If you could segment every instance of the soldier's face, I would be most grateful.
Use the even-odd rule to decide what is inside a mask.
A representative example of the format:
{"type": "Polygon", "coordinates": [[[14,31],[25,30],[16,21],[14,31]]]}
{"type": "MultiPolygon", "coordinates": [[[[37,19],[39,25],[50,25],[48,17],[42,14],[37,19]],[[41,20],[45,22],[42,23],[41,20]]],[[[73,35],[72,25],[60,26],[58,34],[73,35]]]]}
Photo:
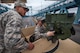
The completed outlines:
{"type": "Polygon", "coordinates": [[[19,14],[20,12],[21,16],[25,16],[26,10],[25,8],[21,7],[19,9],[19,14]]]}
{"type": "Polygon", "coordinates": [[[40,24],[38,25],[42,25],[42,23],[40,19],[38,23],[40,24]]]}

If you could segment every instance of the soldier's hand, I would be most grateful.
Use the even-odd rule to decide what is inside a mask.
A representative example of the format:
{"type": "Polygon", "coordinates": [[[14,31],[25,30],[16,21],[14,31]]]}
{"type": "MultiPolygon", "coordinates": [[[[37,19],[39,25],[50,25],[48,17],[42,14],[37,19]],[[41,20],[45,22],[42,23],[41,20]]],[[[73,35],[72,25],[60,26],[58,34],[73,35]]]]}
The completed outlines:
{"type": "Polygon", "coordinates": [[[54,36],[55,31],[48,31],[47,34],[47,36],[54,36]]]}
{"type": "Polygon", "coordinates": [[[34,44],[33,44],[29,42],[29,44],[28,42],[29,46],[28,49],[31,50],[34,48],[34,44]]]}

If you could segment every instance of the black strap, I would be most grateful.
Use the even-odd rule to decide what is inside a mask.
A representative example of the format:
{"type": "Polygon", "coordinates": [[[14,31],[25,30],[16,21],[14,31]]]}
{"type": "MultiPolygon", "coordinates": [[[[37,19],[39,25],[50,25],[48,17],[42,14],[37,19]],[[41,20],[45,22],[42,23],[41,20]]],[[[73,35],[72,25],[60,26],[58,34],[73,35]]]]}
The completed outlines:
{"type": "Polygon", "coordinates": [[[59,39],[58,42],[56,46],[52,49],[50,51],[44,52],[47,53],[52,53],[56,51],[59,45],[59,39]]]}

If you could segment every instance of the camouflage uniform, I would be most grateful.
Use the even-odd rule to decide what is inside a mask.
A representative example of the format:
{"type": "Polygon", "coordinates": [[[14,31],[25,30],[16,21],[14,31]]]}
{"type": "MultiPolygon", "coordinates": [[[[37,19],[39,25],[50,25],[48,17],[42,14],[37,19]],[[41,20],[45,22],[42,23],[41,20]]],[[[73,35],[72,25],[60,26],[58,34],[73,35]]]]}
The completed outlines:
{"type": "Polygon", "coordinates": [[[46,31],[44,27],[42,26],[37,25],[35,29],[35,38],[36,40],[42,37],[46,37],[47,34],[44,32],[46,31]]]}
{"type": "MultiPolygon", "coordinates": [[[[22,18],[21,15],[18,14],[15,10],[9,10],[8,12],[6,12],[0,15],[0,17],[3,17],[0,23],[0,53],[2,53],[2,50],[3,50],[3,53],[18,53],[24,50],[27,49],[28,46],[28,43],[25,41],[24,37],[21,36],[21,28],[22,28],[22,18]],[[4,49],[4,50],[3,49],[4,49]]],[[[1,18],[0,19],[1,19],[1,18]]]]}

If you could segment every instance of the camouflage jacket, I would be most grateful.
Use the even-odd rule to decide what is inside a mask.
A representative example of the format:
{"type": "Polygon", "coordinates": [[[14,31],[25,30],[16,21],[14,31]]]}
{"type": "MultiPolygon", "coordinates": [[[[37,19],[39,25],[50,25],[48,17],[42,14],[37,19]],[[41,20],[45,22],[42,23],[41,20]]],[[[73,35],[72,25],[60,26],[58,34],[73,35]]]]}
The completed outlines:
{"type": "Polygon", "coordinates": [[[0,53],[4,50],[4,52],[2,53],[16,53],[20,52],[24,50],[28,47],[28,44],[25,40],[21,35],[22,21],[22,17],[14,10],[9,10],[9,11],[1,14],[0,17],[1,21],[0,19],[0,53]]]}
{"type": "Polygon", "coordinates": [[[41,26],[37,25],[35,28],[35,38],[36,40],[42,37],[46,37],[46,32],[45,34],[46,30],[43,26],[41,26]]]}

